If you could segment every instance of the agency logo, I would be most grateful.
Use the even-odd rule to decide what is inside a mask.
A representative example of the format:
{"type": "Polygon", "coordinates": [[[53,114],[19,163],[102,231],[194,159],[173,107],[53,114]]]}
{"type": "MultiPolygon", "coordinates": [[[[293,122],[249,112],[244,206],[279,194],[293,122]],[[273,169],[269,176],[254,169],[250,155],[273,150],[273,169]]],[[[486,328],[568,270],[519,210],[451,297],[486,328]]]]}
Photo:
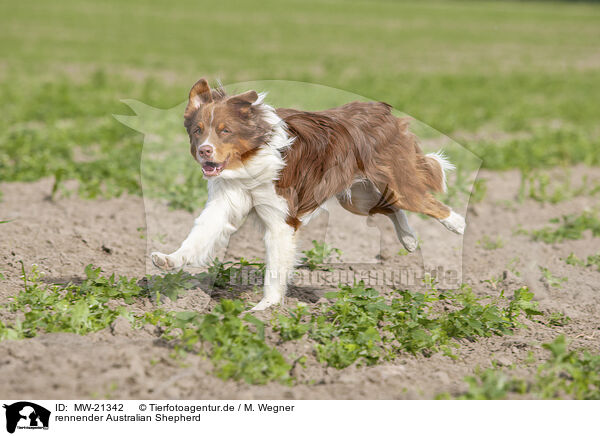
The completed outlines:
{"type": "Polygon", "coordinates": [[[6,429],[10,434],[14,433],[16,429],[24,429],[28,430],[37,429],[48,429],[51,412],[45,408],[34,403],[22,401],[23,402],[17,402],[10,405],[2,405],[6,410],[6,429]]]}

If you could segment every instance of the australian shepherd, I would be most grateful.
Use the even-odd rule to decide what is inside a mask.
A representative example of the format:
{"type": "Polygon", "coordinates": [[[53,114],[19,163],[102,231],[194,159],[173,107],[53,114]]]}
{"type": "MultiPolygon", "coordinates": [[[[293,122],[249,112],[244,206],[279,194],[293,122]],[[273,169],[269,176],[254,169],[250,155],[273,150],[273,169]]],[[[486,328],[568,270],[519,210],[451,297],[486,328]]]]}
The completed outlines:
{"type": "Polygon", "coordinates": [[[409,120],[392,116],[390,104],[378,102],[352,102],[336,108],[315,112],[283,108],[275,109],[264,102],[265,95],[252,91],[228,97],[222,88],[211,89],[206,79],[201,79],[192,87],[184,117],[184,124],[190,139],[190,151],[208,181],[208,202],[179,249],[168,255],[157,252],[151,254],[154,265],[163,269],[178,269],[186,265],[203,266],[209,262],[217,248],[226,245],[231,234],[237,230],[251,211],[255,212],[265,225],[266,267],[263,299],[252,309],[261,310],[282,302],[285,295],[287,283],[295,263],[295,234],[326,201],[335,196],[343,208],[357,215],[383,214],[391,219],[401,243],[410,253],[417,248],[417,238],[409,225],[404,211],[423,213],[436,219],[452,232],[463,234],[465,226],[465,219],[434,197],[431,192],[443,192],[446,188],[446,171],[453,168],[441,153],[423,154],[414,135],[408,130],[409,120]]]}

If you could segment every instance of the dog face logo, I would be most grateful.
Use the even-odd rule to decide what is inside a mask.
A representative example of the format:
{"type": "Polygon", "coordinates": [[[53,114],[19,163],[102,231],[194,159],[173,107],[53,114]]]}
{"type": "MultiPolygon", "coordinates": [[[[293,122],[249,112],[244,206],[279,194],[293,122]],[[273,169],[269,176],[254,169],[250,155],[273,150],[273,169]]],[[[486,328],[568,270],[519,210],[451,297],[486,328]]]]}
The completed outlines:
{"type": "Polygon", "coordinates": [[[50,416],[51,412],[45,408],[34,403],[22,401],[24,402],[17,402],[10,405],[2,405],[6,410],[6,428],[9,433],[14,433],[16,429],[48,429],[50,416]]]}

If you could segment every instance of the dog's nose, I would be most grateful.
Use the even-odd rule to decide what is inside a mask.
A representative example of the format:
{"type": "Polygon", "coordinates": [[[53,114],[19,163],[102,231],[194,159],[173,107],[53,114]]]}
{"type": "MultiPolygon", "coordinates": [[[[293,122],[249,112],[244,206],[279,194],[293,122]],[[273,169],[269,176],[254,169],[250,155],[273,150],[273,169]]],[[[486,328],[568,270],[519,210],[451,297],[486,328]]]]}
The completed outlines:
{"type": "Polygon", "coordinates": [[[200,157],[205,158],[205,159],[210,157],[212,155],[213,151],[213,147],[209,145],[205,145],[198,148],[198,153],[200,157]]]}

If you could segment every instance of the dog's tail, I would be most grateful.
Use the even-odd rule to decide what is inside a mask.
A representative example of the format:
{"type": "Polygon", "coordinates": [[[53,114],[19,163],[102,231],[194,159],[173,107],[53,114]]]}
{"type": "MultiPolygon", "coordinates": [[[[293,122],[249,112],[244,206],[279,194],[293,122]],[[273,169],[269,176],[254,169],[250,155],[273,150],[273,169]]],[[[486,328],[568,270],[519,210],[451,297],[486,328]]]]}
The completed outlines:
{"type": "Polygon", "coordinates": [[[421,168],[425,176],[425,185],[431,190],[435,192],[446,192],[447,187],[446,182],[446,172],[454,170],[455,166],[449,161],[443,151],[439,151],[434,153],[430,153],[422,157],[421,168]]]}

